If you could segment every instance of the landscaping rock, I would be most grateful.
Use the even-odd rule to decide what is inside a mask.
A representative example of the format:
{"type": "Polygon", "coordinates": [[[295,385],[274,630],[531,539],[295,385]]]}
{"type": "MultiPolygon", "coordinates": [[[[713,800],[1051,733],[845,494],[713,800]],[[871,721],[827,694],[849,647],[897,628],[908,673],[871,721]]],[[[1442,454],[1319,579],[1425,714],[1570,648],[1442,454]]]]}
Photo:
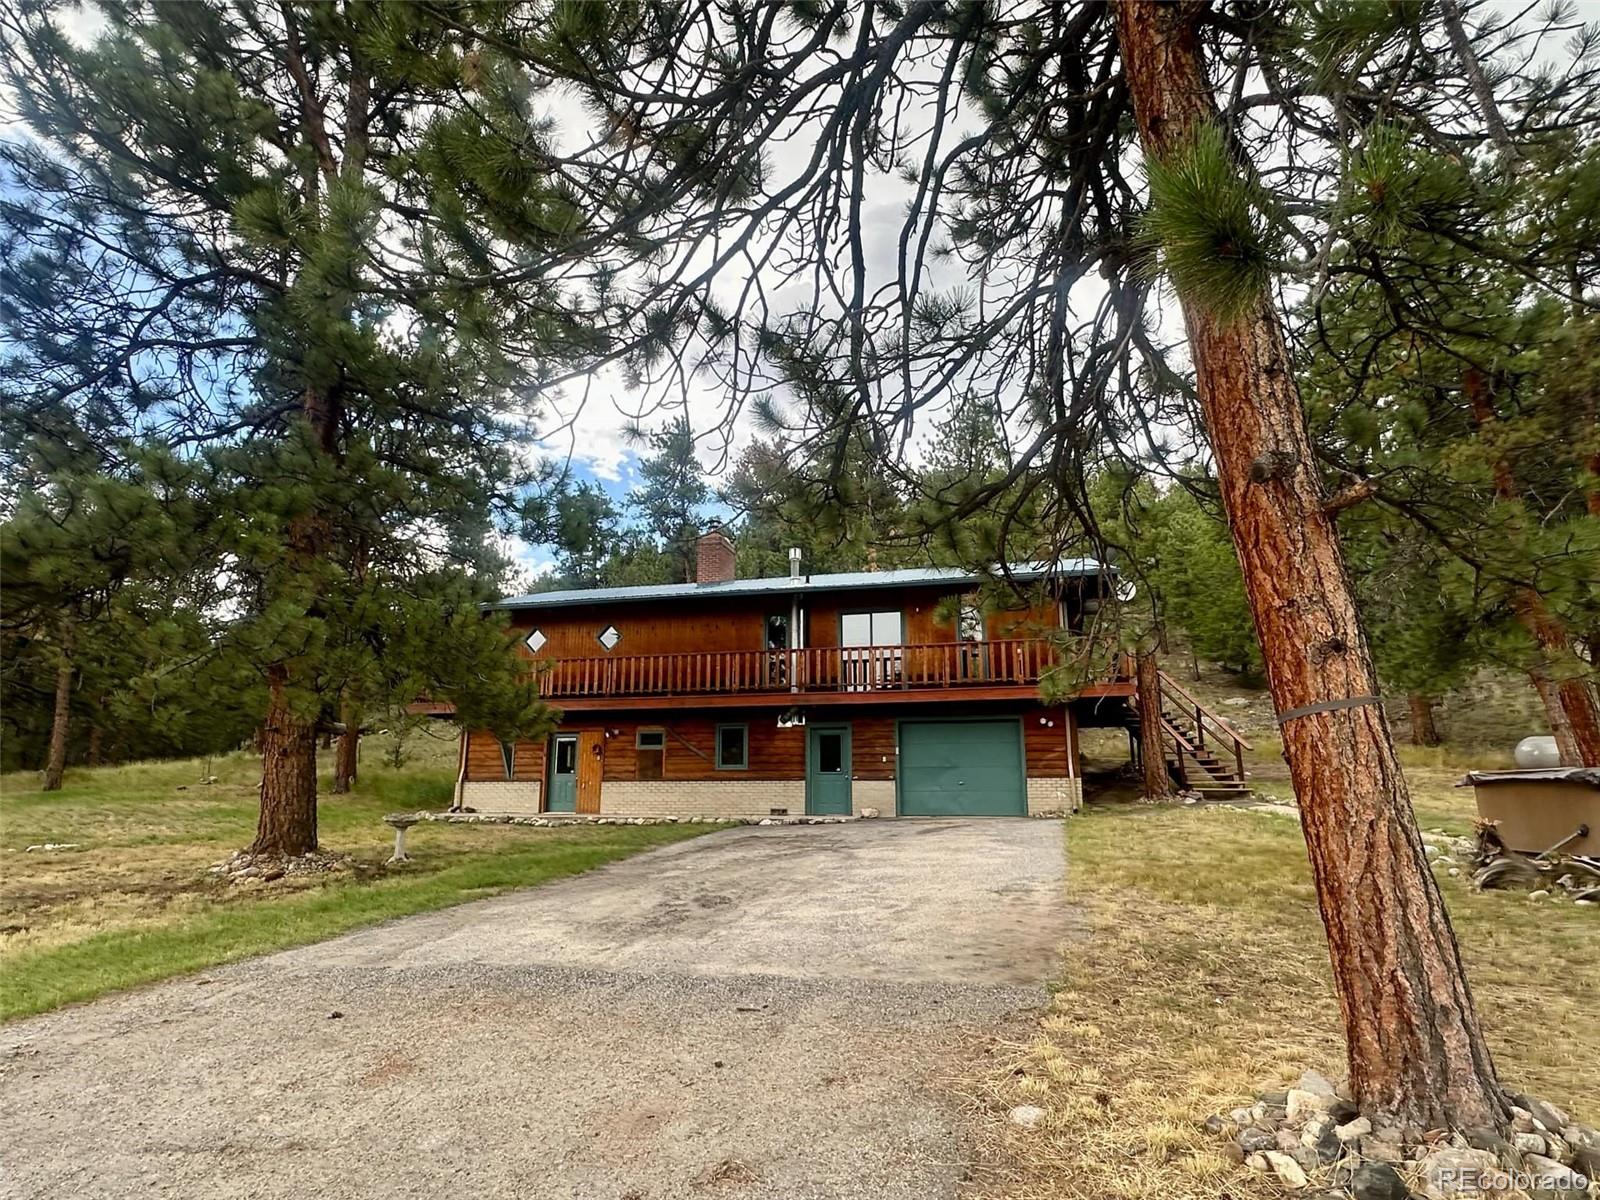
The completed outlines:
{"type": "Polygon", "coordinates": [[[1348,1185],[1354,1200],[1407,1200],[1409,1191],[1403,1179],[1393,1167],[1383,1162],[1366,1162],[1357,1167],[1350,1177],[1348,1185]]]}
{"type": "Polygon", "coordinates": [[[1459,1196],[1477,1196],[1483,1191],[1479,1181],[1501,1174],[1501,1165],[1495,1154],[1481,1149],[1448,1147],[1433,1151],[1420,1161],[1424,1194],[1437,1200],[1451,1200],[1459,1196]]]}
{"type": "Polygon", "coordinates": [[[1330,1118],[1336,1125],[1343,1124],[1353,1121],[1360,1116],[1360,1111],[1354,1103],[1347,1099],[1339,1098],[1334,1101],[1327,1110],[1330,1118]]]}
{"type": "Polygon", "coordinates": [[[1254,1153],[1247,1157],[1246,1164],[1252,1170],[1269,1175],[1272,1169],[1264,1153],[1254,1153]]]}
{"type": "Polygon", "coordinates": [[[1511,1127],[1516,1132],[1530,1133],[1535,1132],[1532,1115],[1528,1110],[1519,1106],[1511,1106],[1511,1127]]]}
{"type": "Polygon", "coordinates": [[[1302,1134],[1302,1146],[1310,1150],[1315,1155],[1318,1164],[1330,1164],[1339,1160],[1344,1152],[1344,1144],[1338,1137],[1332,1122],[1327,1122],[1313,1139],[1307,1140],[1309,1134],[1302,1134]]]}
{"type": "Polygon", "coordinates": [[[1308,1186],[1309,1180],[1305,1171],[1297,1161],[1287,1154],[1276,1151],[1267,1151],[1264,1156],[1272,1171],[1284,1186],[1292,1190],[1300,1190],[1308,1186]]]}
{"type": "Polygon", "coordinates": [[[1530,1133],[1514,1132],[1512,1139],[1512,1144],[1518,1152],[1524,1155],[1543,1155],[1547,1153],[1547,1144],[1544,1138],[1537,1134],[1530,1133]]]}
{"type": "Polygon", "coordinates": [[[1561,1200],[1580,1200],[1587,1195],[1590,1180],[1584,1174],[1547,1156],[1530,1154],[1526,1159],[1526,1167],[1538,1185],[1536,1190],[1561,1200]]]}
{"type": "Polygon", "coordinates": [[[1041,1107],[1033,1105],[1020,1105],[1012,1108],[1008,1116],[1011,1123],[1025,1129],[1034,1129],[1043,1123],[1048,1115],[1046,1110],[1041,1107]]]}
{"type": "Polygon", "coordinates": [[[1234,1165],[1243,1165],[1247,1157],[1241,1147],[1235,1141],[1227,1141],[1218,1151],[1219,1155],[1234,1165]]]}
{"type": "Polygon", "coordinates": [[[1298,1086],[1298,1090],[1309,1092],[1315,1095],[1324,1097],[1331,1101],[1339,1098],[1338,1090],[1334,1083],[1321,1073],[1314,1071],[1307,1071],[1302,1074],[1298,1086]]]}
{"type": "Polygon", "coordinates": [[[1339,1141],[1343,1143],[1355,1142],[1372,1132],[1372,1125],[1369,1119],[1361,1116],[1356,1119],[1336,1127],[1335,1134],[1339,1141]]]}
{"type": "Polygon", "coordinates": [[[1314,1149],[1303,1146],[1298,1146],[1288,1154],[1302,1169],[1309,1176],[1319,1170],[1324,1164],[1323,1160],[1319,1157],[1318,1152],[1314,1149]]]}
{"type": "Polygon", "coordinates": [[[1292,1129],[1288,1128],[1280,1128],[1275,1133],[1275,1148],[1282,1153],[1290,1154],[1301,1148],[1300,1136],[1292,1129]]]}
{"type": "Polygon", "coordinates": [[[1557,1132],[1573,1123],[1572,1118],[1563,1110],[1538,1098],[1527,1095],[1519,1095],[1514,1098],[1518,1106],[1529,1112],[1534,1120],[1542,1124],[1548,1131],[1557,1132]]]}
{"type": "Polygon", "coordinates": [[[1299,1088],[1289,1090],[1287,1097],[1287,1118],[1291,1124],[1299,1125],[1314,1116],[1324,1113],[1337,1098],[1330,1093],[1326,1094],[1299,1088]]]}
{"type": "Polygon", "coordinates": [[[1484,1150],[1503,1158],[1513,1151],[1513,1146],[1504,1139],[1496,1130],[1485,1128],[1473,1128],[1465,1131],[1461,1138],[1452,1137],[1452,1144],[1460,1146],[1484,1150]]]}
{"type": "Polygon", "coordinates": [[[1376,1137],[1365,1137],[1360,1140],[1360,1152],[1363,1158],[1379,1164],[1398,1164],[1405,1161],[1403,1150],[1399,1143],[1386,1141],[1376,1137]]]}
{"type": "Polygon", "coordinates": [[[1567,1161],[1591,1179],[1600,1178],[1600,1133],[1591,1128],[1574,1123],[1563,1127],[1561,1136],[1568,1146],[1571,1158],[1567,1161]]]}
{"type": "Polygon", "coordinates": [[[1278,1148],[1274,1133],[1256,1126],[1251,1126],[1242,1130],[1237,1139],[1237,1143],[1246,1156],[1278,1148]]]}
{"type": "Polygon", "coordinates": [[[1219,1136],[1228,1131],[1229,1123],[1219,1115],[1207,1116],[1201,1127],[1205,1132],[1214,1136],[1219,1136]]]}

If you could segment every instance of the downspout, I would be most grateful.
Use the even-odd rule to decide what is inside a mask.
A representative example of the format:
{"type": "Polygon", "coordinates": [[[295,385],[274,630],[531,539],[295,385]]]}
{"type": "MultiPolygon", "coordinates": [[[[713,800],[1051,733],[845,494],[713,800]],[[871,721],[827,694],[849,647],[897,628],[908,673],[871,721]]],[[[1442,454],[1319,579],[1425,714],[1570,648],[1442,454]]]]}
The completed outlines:
{"type": "MultiPolygon", "coordinates": [[[[796,694],[800,689],[798,667],[802,656],[795,652],[804,649],[804,640],[802,626],[802,608],[799,591],[795,590],[791,596],[791,607],[788,642],[791,653],[790,690],[796,694]]],[[[788,552],[789,574],[791,581],[798,581],[801,575],[802,553],[799,547],[791,547],[788,552]]]]}
{"type": "Polygon", "coordinates": [[[459,810],[463,805],[463,796],[468,757],[467,751],[469,734],[464,728],[459,734],[458,771],[454,791],[454,807],[459,810]]]}

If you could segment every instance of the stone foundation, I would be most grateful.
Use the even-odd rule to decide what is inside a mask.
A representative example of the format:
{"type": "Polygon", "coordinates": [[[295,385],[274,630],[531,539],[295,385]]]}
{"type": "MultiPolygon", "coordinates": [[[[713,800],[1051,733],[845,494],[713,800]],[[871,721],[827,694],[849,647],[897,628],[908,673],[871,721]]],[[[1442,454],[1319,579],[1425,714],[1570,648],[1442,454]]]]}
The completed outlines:
{"type": "Polygon", "coordinates": [[[1062,816],[1074,813],[1082,806],[1082,781],[1078,778],[1058,777],[1028,778],[1026,791],[1028,815],[1035,817],[1062,816]]]}
{"type": "Polygon", "coordinates": [[[537,814],[541,809],[541,785],[535,781],[464,781],[458,787],[457,804],[486,813],[537,814]]]}
{"type": "Polygon", "coordinates": [[[853,811],[856,816],[862,816],[864,808],[876,808],[879,818],[888,818],[897,816],[896,795],[896,783],[892,780],[885,781],[873,780],[852,780],[852,801],[853,811]]]}
{"type": "Polygon", "coordinates": [[[652,817],[675,816],[725,817],[733,818],[798,817],[805,814],[805,783],[799,780],[758,780],[731,779],[702,781],[607,781],[601,786],[600,809],[602,815],[652,817]]]}

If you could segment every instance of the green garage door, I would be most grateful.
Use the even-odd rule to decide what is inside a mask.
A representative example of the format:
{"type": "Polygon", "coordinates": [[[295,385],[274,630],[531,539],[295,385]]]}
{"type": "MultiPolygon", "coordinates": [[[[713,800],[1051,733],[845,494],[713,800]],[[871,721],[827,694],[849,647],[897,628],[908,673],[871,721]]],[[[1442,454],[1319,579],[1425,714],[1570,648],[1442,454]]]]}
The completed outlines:
{"type": "Polygon", "coordinates": [[[900,811],[905,815],[981,815],[1014,816],[1026,815],[1026,805],[1021,726],[1017,720],[985,721],[909,721],[900,723],[900,811]]]}

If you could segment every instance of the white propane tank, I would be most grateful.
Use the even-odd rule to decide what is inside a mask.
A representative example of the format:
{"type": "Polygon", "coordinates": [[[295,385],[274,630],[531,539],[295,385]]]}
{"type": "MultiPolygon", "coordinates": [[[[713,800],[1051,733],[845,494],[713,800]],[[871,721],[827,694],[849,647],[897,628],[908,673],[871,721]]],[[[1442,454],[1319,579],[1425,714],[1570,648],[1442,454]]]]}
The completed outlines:
{"type": "Polygon", "coordinates": [[[1559,752],[1554,736],[1527,736],[1517,744],[1513,756],[1518,767],[1526,769],[1541,768],[1555,768],[1561,765],[1559,752]]]}

